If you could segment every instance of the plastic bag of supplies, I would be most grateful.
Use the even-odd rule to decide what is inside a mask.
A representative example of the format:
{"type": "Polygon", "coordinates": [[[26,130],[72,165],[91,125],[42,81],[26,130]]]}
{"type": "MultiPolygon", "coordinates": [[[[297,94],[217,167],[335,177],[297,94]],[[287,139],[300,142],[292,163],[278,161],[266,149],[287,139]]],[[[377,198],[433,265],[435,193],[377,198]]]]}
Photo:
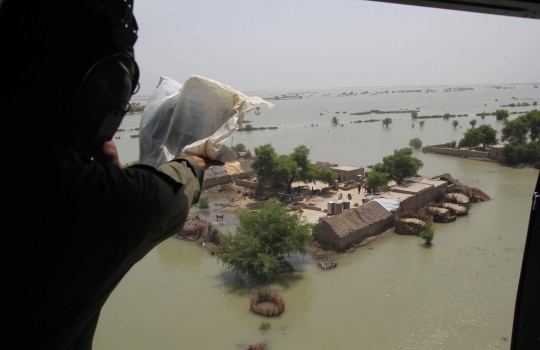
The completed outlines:
{"type": "Polygon", "coordinates": [[[225,141],[237,130],[243,121],[245,114],[253,110],[255,114],[260,114],[261,108],[271,109],[274,105],[259,97],[250,97],[216,81],[198,76],[191,76],[182,85],[168,77],[161,77],[159,84],[150,97],[141,116],[139,135],[139,142],[140,148],[139,159],[140,163],[156,167],[169,161],[181,154],[195,155],[223,162],[229,162],[237,159],[236,154],[231,148],[225,145],[225,141]]]}

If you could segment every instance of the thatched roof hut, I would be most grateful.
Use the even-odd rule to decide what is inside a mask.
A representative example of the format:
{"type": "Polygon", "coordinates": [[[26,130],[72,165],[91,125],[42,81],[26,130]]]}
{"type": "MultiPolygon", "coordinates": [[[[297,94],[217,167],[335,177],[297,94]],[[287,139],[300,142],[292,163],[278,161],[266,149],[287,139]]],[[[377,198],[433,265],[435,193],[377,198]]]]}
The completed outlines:
{"type": "Polygon", "coordinates": [[[321,241],[332,244],[336,249],[343,250],[353,244],[362,242],[366,238],[380,234],[394,226],[394,216],[381,205],[375,201],[371,201],[357,208],[348,209],[337,215],[331,216],[321,219],[314,231],[314,238],[321,241]]]}

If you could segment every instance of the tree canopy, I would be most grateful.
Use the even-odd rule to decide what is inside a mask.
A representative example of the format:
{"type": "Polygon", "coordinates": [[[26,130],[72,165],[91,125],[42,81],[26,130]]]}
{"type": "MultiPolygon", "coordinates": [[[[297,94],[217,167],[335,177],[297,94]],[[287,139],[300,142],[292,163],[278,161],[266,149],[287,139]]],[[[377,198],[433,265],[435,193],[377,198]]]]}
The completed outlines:
{"type": "Polygon", "coordinates": [[[423,120],[419,122],[419,124],[422,128],[425,124],[425,120],[424,122],[423,120]]]}
{"type": "Polygon", "coordinates": [[[212,250],[223,264],[225,269],[239,273],[245,273],[251,278],[259,276],[271,278],[284,268],[293,270],[292,266],[285,258],[296,253],[306,254],[305,245],[312,240],[312,233],[313,225],[305,221],[300,214],[290,214],[279,201],[270,201],[257,211],[245,211],[237,214],[239,224],[235,234],[224,234],[221,238],[221,245],[212,250]]]}
{"type": "Polygon", "coordinates": [[[256,170],[259,180],[258,191],[265,182],[271,182],[273,186],[278,186],[285,185],[287,188],[287,193],[291,194],[292,183],[296,181],[309,181],[318,180],[330,183],[337,179],[337,175],[328,169],[324,170],[319,170],[313,165],[309,159],[310,149],[304,145],[297,146],[290,155],[278,155],[270,143],[254,148],[255,154],[255,159],[251,167],[256,170]]]}
{"type": "Polygon", "coordinates": [[[509,113],[508,110],[500,109],[495,112],[496,118],[498,120],[504,120],[508,118],[509,117],[509,113]]]}
{"type": "Polygon", "coordinates": [[[382,125],[387,127],[394,122],[393,121],[391,118],[387,117],[382,120],[382,125]]]}
{"type": "Polygon", "coordinates": [[[237,152],[242,152],[246,150],[246,146],[242,143],[237,143],[236,145],[231,148],[237,152]]]}
{"type": "Polygon", "coordinates": [[[331,121],[331,125],[336,126],[340,124],[338,123],[340,123],[338,118],[335,116],[333,117],[332,117],[331,121]]]}
{"type": "Polygon", "coordinates": [[[540,112],[537,110],[533,110],[511,121],[505,119],[504,125],[501,131],[501,140],[507,142],[503,153],[506,157],[506,161],[513,164],[520,163],[527,163],[531,164],[540,161],[540,112]]]}
{"type": "Polygon", "coordinates": [[[385,188],[389,185],[388,184],[390,178],[389,174],[381,171],[381,169],[384,169],[381,163],[378,163],[379,166],[374,168],[379,169],[379,171],[375,170],[372,169],[372,170],[369,174],[366,180],[367,187],[376,190],[376,189],[385,188]]]}
{"type": "Polygon", "coordinates": [[[473,129],[477,123],[477,121],[478,120],[474,119],[470,121],[469,120],[469,124],[470,124],[473,129]]]}
{"type": "Polygon", "coordinates": [[[414,138],[409,141],[409,146],[415,149],[418,149],[422,147],[422,142],[420,138],[414,138]]]}
{"type": "Polygon", "coordinates": [[[481,144],[482,144],[484,148],[488,145],[496,144],[498,142],[497,135],[498,131],[489,125],[484,124],[480,126],[481,127],[468,129],[464,134],[464,136],[459,142],[458,147],[468,147],[471,149],[481,144]]]}
{"type": "Polygon", "coordinates": [[[452,121],[452,125],[455,129],[459,124],[459,121],[455,120],[452,121]]]}
{"type": "Polygon", "coordinates": [[[417,119],[418,117],[418,113],[417,111],[413,111],[411,112],[411,116],[413,119],[417,119]]]}
{"type": "MultiPolygon", "coordinates": [[[[388,174],[390,178],[396,181],[396,183],[401,184],[405,178],[415,175],[424,165],[422,161],[412,155],[412,149],[407,147],[398,150],[394,150],[394,154],[383,157],[383,163],[378,166],[374,166],[373,169],[378,172],[388,174]]],[[[369,174],[371,175],[373,171],[369,174]]]]}

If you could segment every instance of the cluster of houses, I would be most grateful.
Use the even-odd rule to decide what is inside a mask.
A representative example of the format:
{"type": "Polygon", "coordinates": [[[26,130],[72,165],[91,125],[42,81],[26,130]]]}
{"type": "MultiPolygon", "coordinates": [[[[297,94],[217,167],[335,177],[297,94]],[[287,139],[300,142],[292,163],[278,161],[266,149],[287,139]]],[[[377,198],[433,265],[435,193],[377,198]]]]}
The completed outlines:
{"type": "MultiPolygon", "coordinates": [[[[395,221],[402,213],[415,211],[431,203],[438,203],[454,185],[444,179],[432,179],[421,177],[412,177],[407,179],[401,184],[390,187],[388,191],[363,197],[360,206],[357,202],[354,206],[342,206],[339,211],[334,211],[328,206],[331,202],[324,201],[324,194],[334,193],[340,190],[354,192],[367,174],[362,167],[324,163],[315,165],[327,167],[338,175],[338,180],[333,187],[326,183],[324,190],[317,193],[322,194],[318,201],[324,205],[314,205],[308,196],[295,197],[296,209],[300,208],[305,213],[311,210],[326,214],[319,218],[313,234],[315,239],[330,244],[339,250],[343,250],[370,237],[378,235],[395,226],[395,221]]],[[[212,167],[206,171],[204,180],[205,188],[233,182],[238,185],[251,188],[256,186],[255,173],[250,165],[254,158],[240,154],[238,161],[234,163],[229,163],[219,167],[212,167]]]]}

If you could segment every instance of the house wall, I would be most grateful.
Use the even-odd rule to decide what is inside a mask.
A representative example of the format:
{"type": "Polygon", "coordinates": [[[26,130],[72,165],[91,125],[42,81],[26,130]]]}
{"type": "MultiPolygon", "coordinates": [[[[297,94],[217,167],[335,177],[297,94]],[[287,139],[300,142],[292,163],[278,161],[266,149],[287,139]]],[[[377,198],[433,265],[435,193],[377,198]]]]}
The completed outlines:
{"type": "Polygon", "coordinates": [[[434,146],[427,146],[422,148],[422,152],[429,152],[433,153],[450,155],[464,157],[482,158],[489,159],[490,157],[488,152],[484,151],[467,150],[459,149],[445,148],[441,148],[434,146]]]}
{"type": "Polygon", "coordinates": [[[234,183],[239,186],[241,186],[253,189],[256,188],[257,184],[258,183],[237,178],[235,180],[234,178],[234,183]]]}
{"type": "Polygon", "coordinates": [[[203,184],[203,188],[208,188],[219,185],[224,184],[230,183],[231,181],[231,176],[227,175],[219,177],[206,179],[205,179],[203,184]]]}
{"type": "Polygon", "coordinates": [[[504,162],[507,160],[506,159],[503,154],[503,147],[490,147],[488,151],[489,155],[489,158],[500,162],[504,162]]]}
{"type": "Polygon", "coordinates": [[[357,175],[362,175],[364,178],[364,169],[365,168],[361,167],[358,169],[352,170],[346,171],[348,170],[344,170],[334,169],[330,168],[333,172],[340,176],[340,182],[343,182],[351,180],[355,180],[357,179],[357,175]]]}
{"type": "Polygon", "coordinates": [[[335,234],[329,225],[323,222],[319,223],[316,227],[313,234],[314,238],[321,241],[331,244],[338,249],[342,250],[345,249],[351,245],[362,241],[367,238],[378,235],[391,228],[394,226],[394,217],[391,216],[386,219],[382,220],[360,230],[353,232],[345,237],[340,237],[335,234]]]}

